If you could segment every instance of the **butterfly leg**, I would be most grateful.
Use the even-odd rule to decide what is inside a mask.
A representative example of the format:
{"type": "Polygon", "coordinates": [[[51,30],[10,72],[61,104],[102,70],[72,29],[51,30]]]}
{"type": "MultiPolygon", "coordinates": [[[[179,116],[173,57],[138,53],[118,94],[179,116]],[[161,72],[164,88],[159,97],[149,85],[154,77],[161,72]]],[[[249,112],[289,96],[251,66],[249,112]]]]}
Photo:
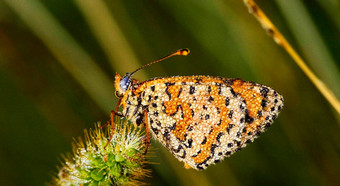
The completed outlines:
{"type": "MultiPolygon", "coordinates": [[[[123,117],[124,117],[124,115],[118,112],[119,107],[120,105],[121,99],[119,99],[117,104],[116,109],[115,111],[111,111],[110,118],[111,128],[112,126],[110,137],[106,144],[104,148],[105,149],[112,139],[115,128],[114,123],[114,117],[117,115],[123,117]]],[[[110,123],[108,122],[106,125],[107,125],[110,123]]]]}
{"type": "Polygon", "coordinates": [[[100,126],[99,129],[100,129],[109,125],[110,123],[111,125],[115,114],[115,116],[125,117],[122,113],[114,111],[111,111],[111,114],[110,119],[111,117],[110,121],[107,121],[107,123],[100,126]]]}
{"type": "Polygon", "coordinates": [[[143,111],[143,112],[145,120],[144,125],[145,125],[146,139],[146,148],[144,154],[146,154],[148,150],[150,144],[150,140],[149,127],[148,115],[146,110],[143,111]]]}

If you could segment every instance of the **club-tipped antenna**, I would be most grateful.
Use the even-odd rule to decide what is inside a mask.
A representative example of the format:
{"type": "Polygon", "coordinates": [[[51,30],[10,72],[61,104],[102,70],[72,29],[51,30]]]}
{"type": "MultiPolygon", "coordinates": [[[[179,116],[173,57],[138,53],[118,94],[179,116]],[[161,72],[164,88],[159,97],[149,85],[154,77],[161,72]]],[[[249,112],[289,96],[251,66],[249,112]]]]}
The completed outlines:
{"type": "Polygon", "coordinates": [[[153,64],[157,63],[173,56],[177,55],[181,55],[185,56],[189,54],[190,52],[190,50],[186,48],[184,49],[180,49],[175,52],[172,53],[155,61],[149,63],[137,69],[128,75],[131,77],[134,73],[135,73],[140,70],[153,64]]]}

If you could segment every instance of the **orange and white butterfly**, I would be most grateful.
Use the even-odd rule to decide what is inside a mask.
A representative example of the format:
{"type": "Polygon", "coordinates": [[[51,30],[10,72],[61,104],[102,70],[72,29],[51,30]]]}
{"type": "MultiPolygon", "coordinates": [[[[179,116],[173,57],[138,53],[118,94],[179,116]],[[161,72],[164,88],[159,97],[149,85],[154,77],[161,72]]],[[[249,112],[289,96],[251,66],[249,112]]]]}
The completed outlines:
{"type": "Polygon", "coordinates": [[[207,168],[210,165],[218,162],[238,151],[252,141],[269,127],[278,115],[283,106],[283,97],[277,92],[271,88],[263,85],[237,79],[207,76],[177,76],[156,78],[140,82],[132,78],[133,74],[141,69],[175,55],[185,55],[189,54],[189,49],[181,49],[167,56],[139,68],[130,74],[128,73],[123,77],[118,74],[115,77],[115,84],[116,94],[119,100],[116,110],[111,112],[111,123],[113,127],[113,119],[115,115],[122,116],[139,126],[142,124],[146,127],[147,136],[149,141],[149,131],[160,142],[177,158],[185,163],[185,167],[200,170],[207,168]],[[118,112],[118,107],[122,107],[122,113],[118,112]]]}

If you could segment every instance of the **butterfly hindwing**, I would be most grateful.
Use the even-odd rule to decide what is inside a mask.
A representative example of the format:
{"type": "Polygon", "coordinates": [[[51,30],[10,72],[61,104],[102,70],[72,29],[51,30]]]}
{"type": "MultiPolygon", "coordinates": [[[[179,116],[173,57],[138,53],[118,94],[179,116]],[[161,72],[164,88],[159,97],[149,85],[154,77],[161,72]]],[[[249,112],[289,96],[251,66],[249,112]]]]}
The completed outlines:
{"type": "Polygon", "coordinates": [[[136,123],[141,122],[142,111],[146,109],[149,123],[149,127],[155,137],[179,159],[194,169],[205,169],[209,165],[217,162],[239,150],[254,139],[259,134],[265,130],[270,125],[277,115],[282,106],[282,97],[273,90],[262,85],[243,81],[238,79],[230,79],[206,76],[176,76],[178,77],[158,78],[140,83],[134,89],[126,99],[125,102],[134,105],[134,110],[130,110],[125,107],[125,112],[128,118],[136,118],[136,123]]]}

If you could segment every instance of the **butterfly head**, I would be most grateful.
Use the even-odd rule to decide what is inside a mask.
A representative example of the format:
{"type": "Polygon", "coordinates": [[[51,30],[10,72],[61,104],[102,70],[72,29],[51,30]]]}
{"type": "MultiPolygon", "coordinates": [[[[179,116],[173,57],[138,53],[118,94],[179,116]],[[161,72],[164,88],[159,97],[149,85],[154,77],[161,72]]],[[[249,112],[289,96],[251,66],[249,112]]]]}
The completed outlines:
{"type": "Polygon", "coordinates": [[[127,73],[126,74],[124,77],[121,77],[121,75],[117,73],[115,76],[115,85],[116,93],[117,97],[122,97],[126,91],[131,86],[132,82],[131,74],[127,73]]]}

